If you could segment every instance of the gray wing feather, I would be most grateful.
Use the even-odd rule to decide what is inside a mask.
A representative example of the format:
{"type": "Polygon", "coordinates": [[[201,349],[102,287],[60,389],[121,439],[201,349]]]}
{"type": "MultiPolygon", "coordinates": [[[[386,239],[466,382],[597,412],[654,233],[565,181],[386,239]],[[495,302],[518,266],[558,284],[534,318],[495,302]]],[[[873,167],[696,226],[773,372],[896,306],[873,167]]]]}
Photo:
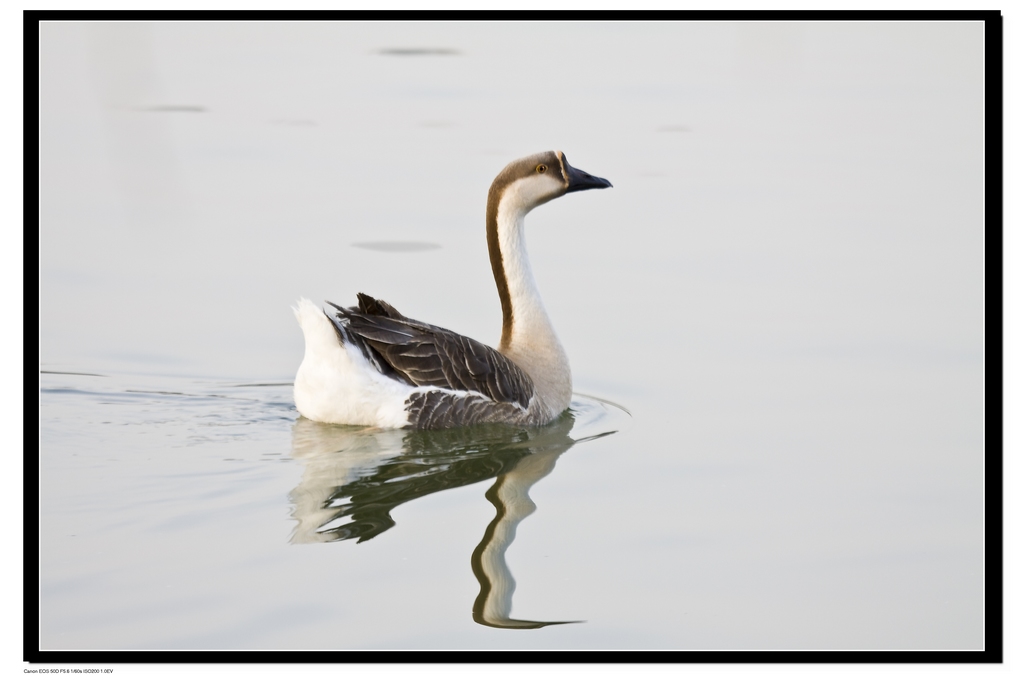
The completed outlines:
{"type": "Polygon", "coordinates": [[[533,382],[525,372],[508,358],[486,345],[452,331],[407,318],[385,302],[359,293],[359,307],[346,308],[331,303],[337,310],[333,321],[344,341],[350,338],[383,373],[413,386],[476,392],[479,396],[454,395],[443,391],[416,393],[409,400],[410,416],[419,415],[419,428],[433,428],[486,421],[518,421],[524,414],[534,393],[533,382]]]}
{"type": "Polygon", "coordinates": [[[527,413],[515,403],[497,402],[475,394],[456,395],[437,390],[414,393],[406,402],[412,424],[417,428],[431,429],[482,423],[527,423],[527,413]]]}

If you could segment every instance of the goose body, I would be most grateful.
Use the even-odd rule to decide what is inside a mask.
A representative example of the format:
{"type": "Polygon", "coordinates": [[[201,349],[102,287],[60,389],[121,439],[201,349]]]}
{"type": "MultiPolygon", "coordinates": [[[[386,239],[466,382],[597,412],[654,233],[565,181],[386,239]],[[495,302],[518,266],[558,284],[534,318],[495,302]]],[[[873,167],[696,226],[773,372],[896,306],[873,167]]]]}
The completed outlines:
{"type": "Polygon", "coordinates": [[[479,423],[546,424],[567,409],[573,392],[569,362],[545,310],[530,268],[524,237],[524,218],[533,208],[570,192],[608,187],[612,184],[570,166],[562,152],[543,152],[511,162],[495,179],[487,196],[487,246],[503,312],[502,337],[497,349],[443,328],[405,317],[388,303],[360,293],[357,306],[346,308],[333,304],[330,315],[305,298],[298,302],[295,312],[305,338],[305,354],[294,383],[295,406],[304,417],[320,422],[375,426],[383,428],[441,428],[479,423]]]}

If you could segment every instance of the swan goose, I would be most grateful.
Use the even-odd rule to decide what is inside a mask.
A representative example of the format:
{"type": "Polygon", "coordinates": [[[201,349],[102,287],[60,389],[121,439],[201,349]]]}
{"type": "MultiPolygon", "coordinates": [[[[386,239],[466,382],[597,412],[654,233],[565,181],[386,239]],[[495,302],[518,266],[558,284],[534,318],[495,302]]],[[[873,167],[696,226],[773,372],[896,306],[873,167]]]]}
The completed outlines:
{"type": "Polygon", "coordinates": [[[435,429],[479,423],[547,424],[568,408],[573,390],[569,362],[544,308],[528,260],[524,236],[524,217],[534,208],[571,192],[610,187],[612,183],[570,166],[563,152],[551,150],[513,161],[500,172],[489,189],[486,214],[486,233],[491,264],[502,308],[502,335],[497,350],[455,332],[405,317],[387,302],[358,293],[358,306],[347,308],[328,302],[335,310],[331,316],[307,299],[301,299],[294,310],[305,339],[305,353],[293,386],[297,410],[306,418],[320,422],[395,428],[435,429]]]}

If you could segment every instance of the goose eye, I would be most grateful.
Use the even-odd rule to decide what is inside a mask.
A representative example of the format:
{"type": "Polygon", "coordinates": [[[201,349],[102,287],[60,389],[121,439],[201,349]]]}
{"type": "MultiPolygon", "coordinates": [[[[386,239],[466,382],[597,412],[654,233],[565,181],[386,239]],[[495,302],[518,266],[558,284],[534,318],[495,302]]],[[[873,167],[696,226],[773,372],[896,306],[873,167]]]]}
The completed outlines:
{"type": "Polygon", "coordinates": [[[536,167],[536,171],[539,173],[544,173],[547,169],[546,165],[542,164],[541,164],[536,167]]]}

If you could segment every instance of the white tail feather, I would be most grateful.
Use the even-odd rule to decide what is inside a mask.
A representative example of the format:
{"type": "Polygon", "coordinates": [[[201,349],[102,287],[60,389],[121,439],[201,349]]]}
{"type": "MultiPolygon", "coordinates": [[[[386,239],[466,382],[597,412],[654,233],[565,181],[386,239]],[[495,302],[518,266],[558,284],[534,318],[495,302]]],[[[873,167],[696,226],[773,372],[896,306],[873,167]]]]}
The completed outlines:
{"type": "Polygon", "coordinates": [[[294,383],[294,396],[297,410],[305,417],[320,422],[376,426],[386,428],[399,428],[409,424],[404,402],[413,389],[409,386],[383,376],[374,369],[358,349],[342,344],[332,323],[321,309],[309,300],[302,297],[293,309],[305,338],[305,354],[294,383]]]}

